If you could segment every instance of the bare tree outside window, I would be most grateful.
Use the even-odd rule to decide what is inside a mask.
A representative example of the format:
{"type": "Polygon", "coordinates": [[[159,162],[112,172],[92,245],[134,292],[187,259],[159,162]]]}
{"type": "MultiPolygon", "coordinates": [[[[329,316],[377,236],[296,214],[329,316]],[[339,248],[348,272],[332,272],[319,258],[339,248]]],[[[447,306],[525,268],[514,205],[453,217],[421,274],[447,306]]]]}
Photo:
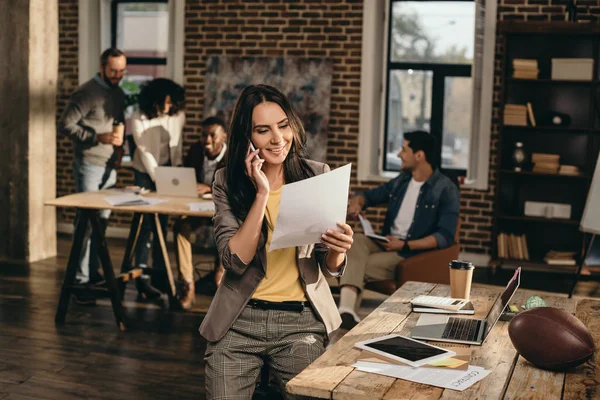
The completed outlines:
{"type": "Polygon", "coordinates": [[[471,1],[394,1],[391,5],[391,14],[388,69],[386,132],[384,164],[384,170],[400,170],[400,161],[396,155],[401,147],[403,133],[411,130],[420,129],[432,132],[440,142],[440,159],[442,168],[466,170],[469,158],[468,150],[471,133],[471,110],[472,102],[471,65],[473,61],[475,18],[475,3],[471,1]]]}

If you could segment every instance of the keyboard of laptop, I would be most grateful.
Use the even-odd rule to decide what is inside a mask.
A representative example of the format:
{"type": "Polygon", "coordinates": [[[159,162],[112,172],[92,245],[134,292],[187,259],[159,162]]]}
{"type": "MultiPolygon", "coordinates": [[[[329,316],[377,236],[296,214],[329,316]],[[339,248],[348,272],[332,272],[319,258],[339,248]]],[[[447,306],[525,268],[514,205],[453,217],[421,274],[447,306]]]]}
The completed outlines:
{"type": "Polygon", "coordinates": [[[447,339],[451,339],[467,341],[476,341],[478,334],[478,328],[481,322],[480,320],[460,318],[450,317],[446,325],[446,327],[442,335],[442,338],[447,339]]]}

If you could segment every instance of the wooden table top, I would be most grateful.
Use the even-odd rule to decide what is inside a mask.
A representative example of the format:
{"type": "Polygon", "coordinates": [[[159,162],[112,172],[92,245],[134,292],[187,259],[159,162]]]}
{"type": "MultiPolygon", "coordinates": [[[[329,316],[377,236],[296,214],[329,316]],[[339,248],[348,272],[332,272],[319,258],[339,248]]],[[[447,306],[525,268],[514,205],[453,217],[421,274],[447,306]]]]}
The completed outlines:
{"type": "MultiPolygon", "coordinates": [[[[410,300],[417,295],[427,294],[439,296],[449,296],[449,285],[407,282],[359,324],[328,349],[324,354],[288,383],[286,390],[290,393],[329,399],[488,399],[571,399],[600,398],[600,355],[596,351],[593,359],[582,365],[567,372],[552,372],[536,368],[517,354],[508,335],[508,322],[499,321],[482,346],[471,346],[471,365],[479,366],[492,371],[486,378],[462,392],[450,390],[356,370],[352,366],[357,360],[361,350],[353,346],[357,342],[392,333],[408,335],[411,328],[415,326],[420,314],[411,312],[410,300]]],[[[587,326],[593,337],[597,348],[600,343],[600,301],[571,299],[540,294],[548,306],[561,308],[573,313],[587,326]]],[[[474,285],[471,292],[471,298],[476,310],[474,318],[485,318],[489,309],[502,290],[501,288],[486,288],[474,285]]],[[[522,305],[535,292],[518,290],[511,303],[522,305]]],[[[440,346],[449,345],[439,342],[431,342],[440,346]]]]}
{"type": "Polygon", "coordinates": [[[191,211],[188,204],[202,202],[209,203],[213,201],[195,197],[165,196],[160,196],[154,192],[145,194],[142,196],[164,199],[168,201],[155,205],[117,206],[113,206],[104,199],[108,196],[124,195],[129,194],[121,189],[108,189],[99,191],[78,193],[60,197],[56,199],[44,202],[46,206],[69,207],[89,209],[106,209],[131,212],[152,213],[156,213],[172,215],[180,215],[204,217],[212,217],[214,213],[211,211],[191,211]]]}

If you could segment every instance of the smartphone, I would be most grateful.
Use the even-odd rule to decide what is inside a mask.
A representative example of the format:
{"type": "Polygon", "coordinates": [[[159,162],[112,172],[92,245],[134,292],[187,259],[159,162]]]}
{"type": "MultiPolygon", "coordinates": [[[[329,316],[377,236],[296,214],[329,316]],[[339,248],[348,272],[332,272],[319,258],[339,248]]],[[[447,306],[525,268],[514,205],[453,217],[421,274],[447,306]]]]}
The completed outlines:
{"type": "MultiPolygon", "coordinates": [[[[249,143],[251,151],[256,151],[256,148],[251,140],[250,139],[249,143]]],[[[260,157],[257,155],[255,155],[255,158],[260,160],[260,157]]]]}

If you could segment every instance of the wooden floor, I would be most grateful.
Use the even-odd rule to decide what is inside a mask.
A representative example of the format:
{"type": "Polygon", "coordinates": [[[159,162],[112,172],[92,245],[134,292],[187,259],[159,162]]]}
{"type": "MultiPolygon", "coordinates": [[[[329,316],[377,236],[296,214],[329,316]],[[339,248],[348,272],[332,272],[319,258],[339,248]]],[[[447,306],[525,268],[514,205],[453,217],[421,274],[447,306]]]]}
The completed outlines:
{"type": "MultiPolygon", "coordinates": [[[[71,302],[65,325],[55,326],[54,316],[70,245],[69,237],[60,237],[59,242],[59,257],[38,262],[28,266],[0,264],[0,400],[50,399],[204,399],[204,370],[203,357],[206,343],[197,331],[211,298],[199,295],[193,312],[170,311],[159,304],[137,303],[133,285],[128,285],[125,302],[128,315],[135,323],[135,328],[127,332],[118,332],[108,299],[99,299],[96,307],[84,307],[71,302]]],[[[532,273],[522,278],[523,289],[538,289],[545,279],[548,291],[560,292],[569,287],[570,275],[536,275],[532,273]]],[[[484,270],[474,275],[477,283],[505,285],[509,270],[491,275],[484,270]]],[[[576,295],[599,297],[598,281],[583,281],[577,287],[576,295]]],[[[381,303],[385,296],[370,293],[359,313],[364,316],[381,303]]],[[[123,241],[110,241],[109,245],[113,263],[119,266],[123,251],[123,241]]],[[[202,261],[195,256],[195,263],[202,261]]]]}
{"type": "MultiPolygon", "coordinates": [[[[203,359],[206,343],[197,332],[203,316],[197,313],[173,312],[155,305],[147,305],[135,302],[135,290],[132,284],[128,285],[126,296],[127,315],[136,321],[136,329],[126,332],[118,332],[108,299],[100,299],[96,307],[83,307],[71,301],[65,324],[57,327],[53,321],[70,243],[69,239],[60,239],[58,257],[29,265],[0,265],[0,400],[52,399],[204,399],[204,366],[203,359]]],[[[111,257],[114,263],[122,258],[122,247],[111,246],[111,257]]]]}

